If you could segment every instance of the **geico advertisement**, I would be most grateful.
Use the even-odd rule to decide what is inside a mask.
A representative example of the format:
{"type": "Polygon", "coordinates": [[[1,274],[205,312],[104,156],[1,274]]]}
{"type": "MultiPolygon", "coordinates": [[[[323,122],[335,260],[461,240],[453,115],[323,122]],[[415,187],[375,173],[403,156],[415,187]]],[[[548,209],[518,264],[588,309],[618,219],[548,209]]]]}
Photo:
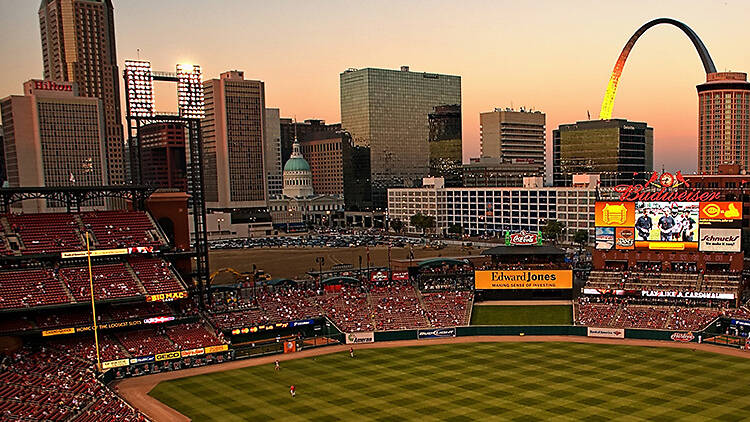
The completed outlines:
{"type": "Polygon", "coordinates": [[[491,271],[484,270],[480,271],[475,271],[475,289],[568,289],[572,288],[572,270],[550,270],[546,271],[542,270],[526,271],[503,271],[505,270],[491,271]]]}

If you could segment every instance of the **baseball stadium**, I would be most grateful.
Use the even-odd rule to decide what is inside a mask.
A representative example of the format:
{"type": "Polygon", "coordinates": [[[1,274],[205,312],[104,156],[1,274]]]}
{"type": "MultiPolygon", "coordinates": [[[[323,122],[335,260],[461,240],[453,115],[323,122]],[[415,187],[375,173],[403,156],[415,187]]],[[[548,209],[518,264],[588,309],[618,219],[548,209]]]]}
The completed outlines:
{"type": "MultiPolygon", "coordinates": [[[[606,200],[597,206],[597,242],[588,262],[583,250],[566,250],[526,232],[493,246],[444,245],[382,232],[337,234],[342,243],[330,246],[311,233],[274,240],[282,246],[210,249],[207,283],[197,283],[198,259],[190,238],[186,195],[131,188],[118,197],[122,210],[97,211],[72,200],[55,212],[27,213],[6,212],[0,216],[0,313],[0,343],[3,348],[0,395],[1,421],[347,420],[606,419],[697,419],[742,420],[750,418],[746,374],[750,368],[746,343],[750,324],[744,259],[735,239],[722,234],[742,225],[744,203],[735,201],[675,205],[606,200]],[[655,221],[645,241],[637,235],[638,211],[671,217],[673,210],[691,236],[658,233],[678,224],[655,221]],[[612,241],[602,236],[598,226],[615,229],[612,241]]],[[[25,192],[5,189],[4,204],[30,200],[25,192]]]]}

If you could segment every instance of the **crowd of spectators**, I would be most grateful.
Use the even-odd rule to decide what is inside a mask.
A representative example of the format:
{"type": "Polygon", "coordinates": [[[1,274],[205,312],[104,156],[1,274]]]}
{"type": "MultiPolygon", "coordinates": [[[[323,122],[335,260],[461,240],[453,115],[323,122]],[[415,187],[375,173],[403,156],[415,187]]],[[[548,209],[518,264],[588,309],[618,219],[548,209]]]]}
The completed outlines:
{"type": "Polygon", "coordinates": [[[0,363],[0,420],[39,421],[147,421],[146,417],[123,401],[111,390],[99,382],[89,363],[65,351],[46,347],[37,348],[25,347],[2,359],[0,363]]]}
{"type": "Polygon", "coordinates": [[[381,282],[365,286],[345,286],[332,290],[317,290],[305,287],[287,286],[259,291],[254,299],[245,299],[227,295],[222,302],[214,304],[208,316],[210,321],[222,331],[236,328],[328,316],[340,330],[346,332],[431,327],[438,327],[448,325],[466,325],[470,304],[473,296],[470,291],[446,291],[439,293],[420,293],[410,282],[381,282]]]}

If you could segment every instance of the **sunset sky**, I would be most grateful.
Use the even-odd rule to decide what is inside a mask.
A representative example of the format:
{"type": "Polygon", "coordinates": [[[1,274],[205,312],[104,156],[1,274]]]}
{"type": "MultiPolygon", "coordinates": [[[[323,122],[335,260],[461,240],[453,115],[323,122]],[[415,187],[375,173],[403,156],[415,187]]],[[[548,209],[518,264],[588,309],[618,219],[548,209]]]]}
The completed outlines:
{"type": "MultiPolygon", "coordinates": [[[[412,70],[461,75],[462,79],[464,160],[479,155],[479,112],[512,105],[542,110],[547,116],[548,144],[553,127],[586,119],[587,109],[596,119],[610,74],[624,43],[641,24],[658,17],[671,17],[686,23],[701,37],[719,70],[750,72],[750,0],[571,1],[365,1],[115,0],[115,23],[120,71],[125,59],[140,57],[151,61],[155,70],[173,70],[177,62],[199,63],[204,69],[204,79],[217,77],[220,72],[231,69],[245,70],[245,77],[266,81],[266,107],[280,107],[282,116],[340,121],[339,98],[339,73],[348,68],[410,66],[412,70]]],[[[693,172],[697,164],[697,97],[695,86],[706,79],[700,60],[689,40],[678,28],[662,25],[650,29],[635,46],[622,73],[613,117],[645,121],[655,129],[655,167],[693,172]]],[[[43,76],[37,12],[40,0],[0,0],[0,97],[21,93],[22,81],[43,76]]],[[[173,108],[173,102],[157,99],[157,111],[173,108]]]]}

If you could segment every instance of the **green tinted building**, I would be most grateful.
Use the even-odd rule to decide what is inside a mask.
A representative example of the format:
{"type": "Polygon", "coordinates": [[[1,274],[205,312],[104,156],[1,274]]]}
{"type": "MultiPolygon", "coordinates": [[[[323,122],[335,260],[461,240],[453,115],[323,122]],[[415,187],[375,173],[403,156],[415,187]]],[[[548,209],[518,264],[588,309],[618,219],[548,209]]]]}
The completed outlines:
{"type": "Polygon", "coordinates": [[[553,131],[553,185],[558,186],[571,186],[573,174],[592,173],[600,174],[601,186],[614,186],[620,184],[642,183],[650,176],[653,169],[653,129],[643,122],[633,122],[622,119],[611,119],[609,120],[581,121],[574,124],[566,124],[553,131]]]}

